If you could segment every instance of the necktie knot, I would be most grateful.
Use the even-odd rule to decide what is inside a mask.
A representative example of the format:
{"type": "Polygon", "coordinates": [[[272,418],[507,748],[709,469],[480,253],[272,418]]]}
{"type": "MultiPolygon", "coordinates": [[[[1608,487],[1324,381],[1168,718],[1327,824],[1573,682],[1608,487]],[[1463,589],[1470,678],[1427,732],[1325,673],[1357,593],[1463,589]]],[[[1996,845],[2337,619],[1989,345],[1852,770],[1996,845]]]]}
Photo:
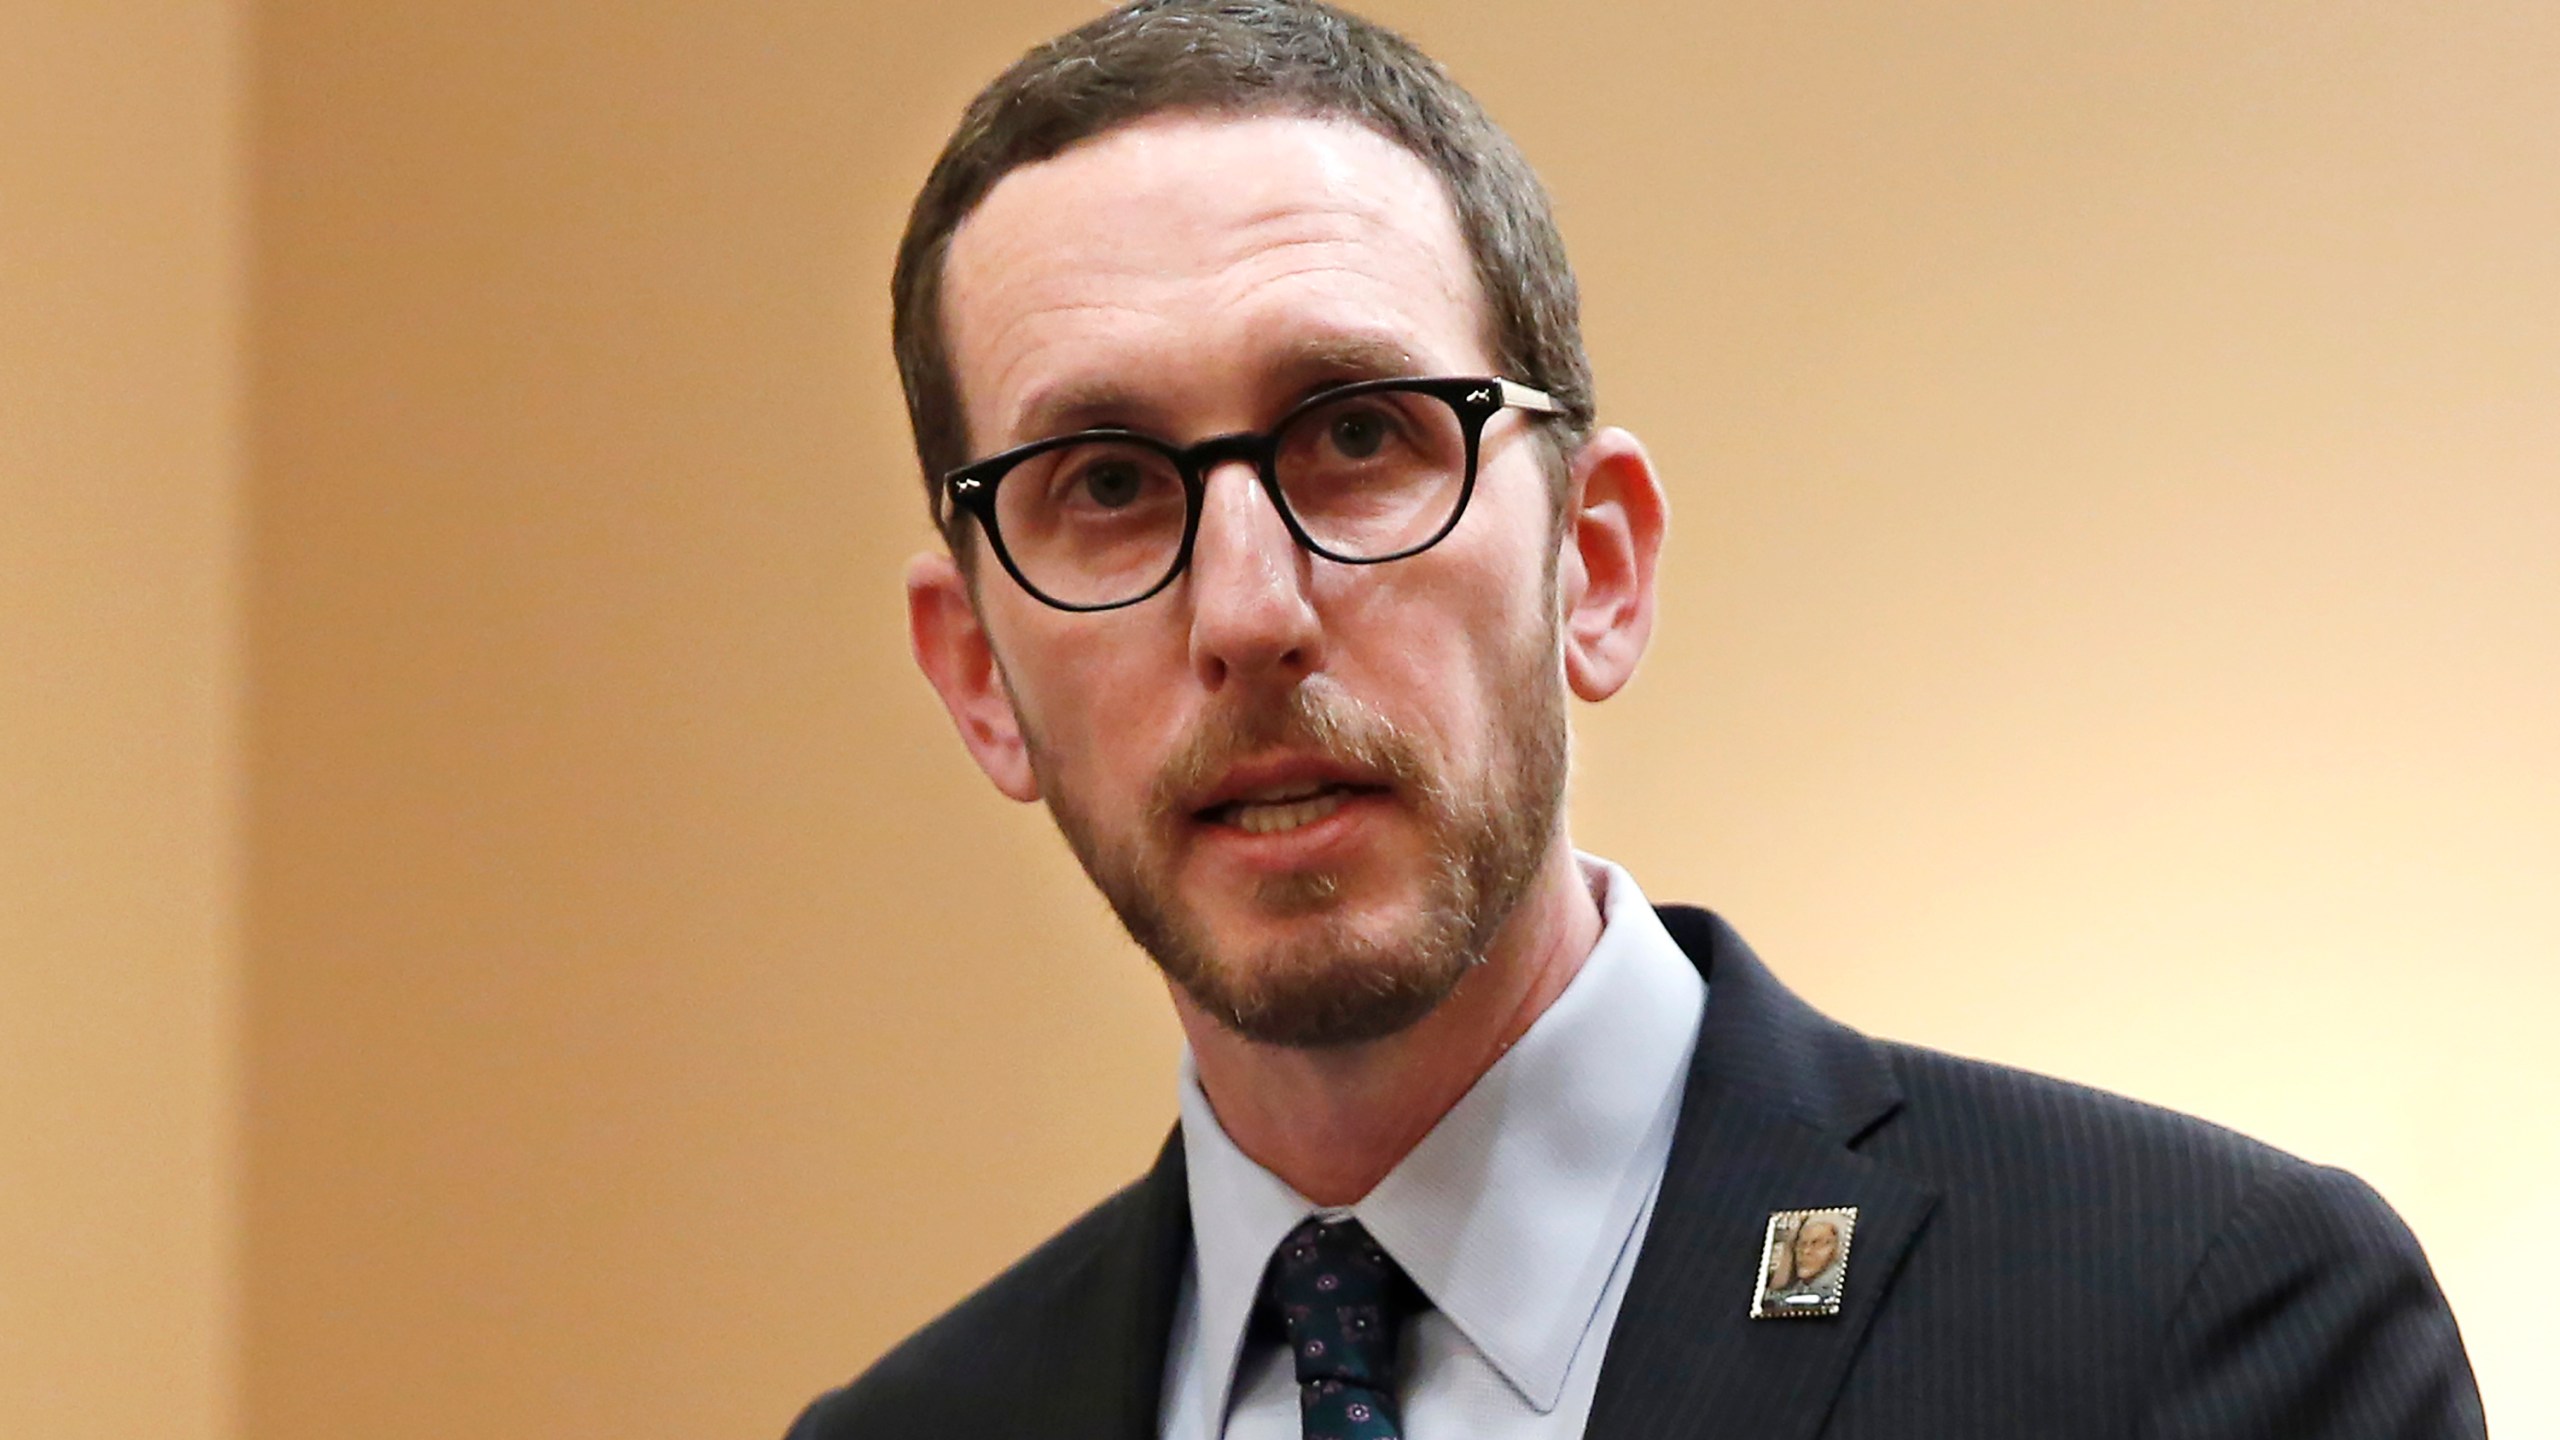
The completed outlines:
{"type": "Polygon", "coordinates": [[[1393,1402],[1400,1323],[1425,1303],[1411,1281],[1356,1220],[1312,1217],[1293,1230],[1274,1254],[1265,1282],[1265,1298],[1280,1318],[1290,1346],[1299,1386],[1304,1434],[1358,1440],[1392,1440],[1399,1435],[1393,1402]]]}

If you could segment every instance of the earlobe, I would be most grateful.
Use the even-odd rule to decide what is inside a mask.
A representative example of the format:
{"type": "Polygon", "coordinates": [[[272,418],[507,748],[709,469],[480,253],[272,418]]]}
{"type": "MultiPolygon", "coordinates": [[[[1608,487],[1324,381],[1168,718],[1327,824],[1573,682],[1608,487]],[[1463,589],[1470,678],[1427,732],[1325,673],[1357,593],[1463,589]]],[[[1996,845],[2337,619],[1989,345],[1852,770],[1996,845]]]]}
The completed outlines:
{"type": "Polygon", "coordinates": [[[982,620],[971,601],[967,581],[950,555],[932,551],[912,558],[905,573],[912,650],[916,663],[945,705],[966,748],[1002,794],[1026,803],[1040,797],[1037,779],[1030,764],[1022,728],[982,620]]]}
{"type": "Polygon", "coordinates": [[[1659,479],[1641,443],[1623,429],[1599,430],[1577,453],[1573,462],[1573,506],[1565,521],[1559,575],[1565,674],[1575,694],[1586,701],[1604,700],[1615,693],[1632,677],[1649,638],[1656,605],[1656,571],[1668,523],[1667,502],[1659,479]]]}

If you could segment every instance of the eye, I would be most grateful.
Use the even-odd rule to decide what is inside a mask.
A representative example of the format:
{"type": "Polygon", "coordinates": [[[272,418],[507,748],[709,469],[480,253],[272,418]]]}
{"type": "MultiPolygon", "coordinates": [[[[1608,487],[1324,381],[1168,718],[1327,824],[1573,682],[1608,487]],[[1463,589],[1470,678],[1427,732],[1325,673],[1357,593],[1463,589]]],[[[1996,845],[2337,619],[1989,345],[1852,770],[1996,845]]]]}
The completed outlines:
{"type": "Polygon", "coordinates": [[[1337,454],[1348,459],[1361,460],[1372,458],[1385,446],[1393,431],[1390,419],[1383,411],[1373,407],[1344,408],[1329,418],[1326,428],[1327,444],[1337,454]]]}
{"type": "Polygon", "coordinates": [[[1146,488],[1146,477],[1140,465],[1127,455],[1096,459],[1070,475],[1069,493],[1071,497],[1088,500],[1097,507],[1116,510],[1129,506],[1141,498],[1146,488]]]}

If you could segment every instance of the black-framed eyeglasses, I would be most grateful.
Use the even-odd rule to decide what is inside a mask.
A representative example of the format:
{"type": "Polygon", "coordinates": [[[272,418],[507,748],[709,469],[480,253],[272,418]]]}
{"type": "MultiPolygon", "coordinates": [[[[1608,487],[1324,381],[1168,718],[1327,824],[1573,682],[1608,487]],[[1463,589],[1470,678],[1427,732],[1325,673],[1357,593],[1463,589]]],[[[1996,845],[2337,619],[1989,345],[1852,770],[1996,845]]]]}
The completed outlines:
{"type": "Polygon", "coordinates": [[[1204,504],[1206,475],[1214,466],[1249,460],[1295,543],[1318,556],[1345,564],[1374,564],[1414,556],[1439,542],[1456,526],[1473,492],[1482,432],[1492,416],[1509,407],[1546,416],[1563,413],[1558,402],[1537,389],[1495,376],[1364,380],[1324,391],[1290,409],[1268,432],[1221,435],[1184,448],[1130,429],[1095,429],[1039,440],[957,468],[944,477],[938,521],[955,540],[960,514],[973,516],[1005,570],[1033,597],[1065,611],[1099,611],[1135,604],[1163,590],[1189,563],[1204,504]]]}

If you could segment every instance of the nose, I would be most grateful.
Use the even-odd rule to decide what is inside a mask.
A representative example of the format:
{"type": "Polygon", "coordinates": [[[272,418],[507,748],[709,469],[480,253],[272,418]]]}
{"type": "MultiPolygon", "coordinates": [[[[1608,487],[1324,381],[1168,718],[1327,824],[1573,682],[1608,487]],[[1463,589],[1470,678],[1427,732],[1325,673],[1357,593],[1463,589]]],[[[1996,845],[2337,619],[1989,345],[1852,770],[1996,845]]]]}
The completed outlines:
{"type": "Polygon", "coordinates": [[[1204,479],[1203,506],[1186,579],[1191,607],[1190,659],[1203,685],[1214,690],[1229,684],[1288,684],[1313,672],[1320,663],[1321,626],[1306,587],[1313,555],[1297,546],[1250,462],[1235,460],[1213,467],[1204,479]]]}

